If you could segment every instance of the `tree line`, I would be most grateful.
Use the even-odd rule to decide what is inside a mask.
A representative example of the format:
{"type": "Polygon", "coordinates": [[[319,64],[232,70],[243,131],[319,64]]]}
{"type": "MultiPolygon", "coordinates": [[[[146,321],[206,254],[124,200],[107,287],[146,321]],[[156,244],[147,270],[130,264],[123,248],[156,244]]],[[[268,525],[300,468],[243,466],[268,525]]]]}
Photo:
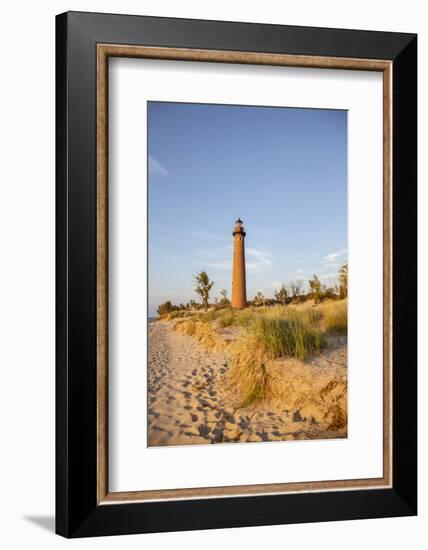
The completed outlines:
{"type": "MultiPolygon", "coordinates": [[[[280,288],[274,292],[272,298],[266,297],[262,292],[258,291],[252,300],[248,301],[248,305],[261,306],[280,304],[285,305],[292,303],[301,303],[309,299],[313,299],[315,304],[319,303],[324,299],[328,298],[333,299],[343,299],[347,297],[348,293],[348,264],[346,263],[340,267],[338,274],[338,281],[336,285],[329,287],[322,283],[316,273],[308,282],[309,292],[305,292],[305,281],[302,279],[297,279],[288,284],[282,284],[280,288]]],[[[185,304],[173,305],[171,301],[166,301],[158,306],[157,311],[158,315],[164,315],[174,311],[194,309],[205,309],[206,312],[210,304],[210,295],[215,283],[209,277],[206,271],[200,271],[194,278],[194,290],[201,300],[199,303],[192,299],[185,304]]],[[[222,307],[230,305],[230,301],[228,297],[226,289],[222,289],[219,297],[214,298],[212,305],[222,307]]]]}

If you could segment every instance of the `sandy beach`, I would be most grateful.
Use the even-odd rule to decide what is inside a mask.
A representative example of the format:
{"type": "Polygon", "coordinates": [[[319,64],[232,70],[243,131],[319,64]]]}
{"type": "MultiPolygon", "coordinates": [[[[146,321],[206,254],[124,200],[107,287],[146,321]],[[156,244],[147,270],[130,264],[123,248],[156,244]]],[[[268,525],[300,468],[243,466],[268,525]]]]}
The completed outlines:
{"type": "Polygon", "coordinates": [[[157,321],[149,324],[148,407],[148,446],[250,442],[347,437],[347,352],[346,339],[334,342],[327,351],[309,358],[304,362],[293,359],[281,359],[268,366],[269,374],[276,382],[278,389],[277,396],[271,400],[239,409],[239,401],[228,383],[228,373],[230,358],[227,352],[208,350],[192,337],[173,331],[173,322],[157,321]]]}

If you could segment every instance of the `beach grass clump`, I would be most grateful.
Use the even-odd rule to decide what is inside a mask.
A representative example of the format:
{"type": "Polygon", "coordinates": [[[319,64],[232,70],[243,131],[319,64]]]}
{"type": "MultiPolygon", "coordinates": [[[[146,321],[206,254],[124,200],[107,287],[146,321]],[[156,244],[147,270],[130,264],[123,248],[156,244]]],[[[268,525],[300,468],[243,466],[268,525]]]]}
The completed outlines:
{"type": "Polygon", "coordinates": [[[270,379],[267,372],[266,365],[267,360],[266,353],[258,347],[256,339],[251,335],[235,344],[232,351],[231,367],[229,373],[229,382],[231,389],[238,394],[238,408],[244,408],[257,403],[269,397],[270,379]]]}
{"type": "Polygon", "coordinates": [[[229,306],[220,306],[222,307],[212,308],[205,312],[200,312],[195,316],[199,321],[207,323],[217,323],[221,326],[229,326],[234,323],[235,317],[234,310],[229,306]]]}
{"type": "Polygon", "coordinates": [[[230,384],[239,394],[239,407],[246,407],[263,400],[272,398],[275,394],[275,385],[274,380],[269,373],[269,363],[281,357],[292,357],[303,361],[310,355],[320,352],[328,343],[320,324],[321,314],[312,308],[296,309],[279,306],[275,308],[270,308],[263,312],[247,312],[246,334],[231,348],[232,356],[230,374],[230,384]]]}
{"type": "Polygon", "coordinates": [[[187,317],[189,315],[187,311],[181,310],[177,310],[167,314],[167,320],[174,320],[174,319],[187,317]]]}
{"type": "Polygon", "coordinates": [[[229,307],[223,307],[215,309],[212,309],[206,312],[198,313],[194,318],[203,323],[210,323],[216,325],[221,328],[229,327],[235,325],[240,325],[240,311],[232,309],[229,305],[229,307]]]}
{"type": "Polygon", "coordinates": [[[254,320],[262,315],[262,308],[249,307],[242,310],[235,310],[235,320],[234,324],[240,327],[245,328],[249,327],[254,320]]]}
{"type": "Polygon", "coordinates": [[[188,336],[194,336],[196,331],[197,322],[193,319],[187,319],[185,320],[181,320],[175,323],[174,327],[172,328],[176,331],[179,332],[188,336]]]}
{"type": "Polygon", "coordinates": [[[346,335],[348,326],[348,307],[347,300],[340,300],[342,301],[328,303],[322,307],[323,323],[325,331],[330,334],[335,334],[346,335]]]}
{"type": "Polygon", "coordinates": [[[211,349],[217,348],[220,342],[210,325],[202,323],[203,324],[197,324],[195,331],[195,336],[199,343],[205,346],[206,348],[211,349]]]}
{"type": "Polygon", "coordinates": [[[191,318],[193,319],[188,319],[180,320],[174,325],[173,330],[186,335],[194,337],[198,342],[208,349],[224,350],[227,344],[219,335],[217,335],[211,324],[200,320],[191,318]]]}
{"type": "Polygon", "coordinates": [[[309,307],[300,309],[279,306],[268,309],[265,313],[254,316],[247,327],[247,332],[255,338],[258,347],[265,351],[270,360],[280,357],[294,357],[303,361],[310,355],[319,352],[328,344],[320,325],[321,315],[319,311],[309,307]]]}
{"type": "Polygon", "coordinates": [[[225,311],[221,317],[219,318],[218,323],[221,328],[224,328],[232,326],[236,323],[236,317],[233,311],[233,310],[230,309],[225,311]]]}
{"type": "Polygon", "coordinates": [[[300,318],[297,316],[291,316],[287,319],[272,319],[264,317],[260,318],[251,326],[250,330],[255,336],[261,348],[265,350],[271,359],[287,356],[303,360],[308,356],[319,351],[326,346],[326,340],[324,335],[318,326],[314,325],[306,318],[300,318]]]}
{"type": "Polygon", "coordinates": [[[206,312],[201,314],[200,315],[200,319],[207,322],[212,322],[217,320],[221,315],[221,311],[219,311],[215,309],[211,309],[206,312]]]}

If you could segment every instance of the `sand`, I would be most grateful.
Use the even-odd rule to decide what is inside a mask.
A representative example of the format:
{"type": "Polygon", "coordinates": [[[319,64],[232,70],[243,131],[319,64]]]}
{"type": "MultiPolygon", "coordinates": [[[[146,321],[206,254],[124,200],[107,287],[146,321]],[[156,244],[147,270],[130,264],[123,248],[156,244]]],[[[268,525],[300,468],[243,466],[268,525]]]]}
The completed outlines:
{"type": "Polygon", "coordinates": [[[347,393],[346,344],[339,342],[330,351],[309,359],[305,363],[295,360],[277,360],[268,373],[278,381],[278,395],[276,399],[245,408],[238,408],[239,403],[227,383],[229,360],[228,354],[207,350],[193,338],[172,330],[172,322],[150,322],[149,333],[148,408],[148,446],[251,442],[346,437],[346,405],[347,393]]]}

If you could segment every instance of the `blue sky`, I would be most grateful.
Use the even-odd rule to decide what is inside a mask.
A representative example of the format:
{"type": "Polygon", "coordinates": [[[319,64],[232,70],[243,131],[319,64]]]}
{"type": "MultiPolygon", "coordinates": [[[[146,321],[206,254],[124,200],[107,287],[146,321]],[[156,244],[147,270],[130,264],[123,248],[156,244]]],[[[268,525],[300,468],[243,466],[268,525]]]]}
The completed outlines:
{"type": "Polygon", "coordinates": [[[335,284],[338,269],[347,257],[347,111],[148,102],[149,202],[149,315],[153,317],[158,304],[168,299],[175,303],[197,299],[192,276],[204,268],[214,282],[213,299],[225,287],[231,297],[232,231],[235,220],[239,217],[244,221],[246,232],[247,296],[251,300],[259,289],[268,297],[282,284],[300,278],[306,281],[315,272],[325,284],[335,284]]]}

